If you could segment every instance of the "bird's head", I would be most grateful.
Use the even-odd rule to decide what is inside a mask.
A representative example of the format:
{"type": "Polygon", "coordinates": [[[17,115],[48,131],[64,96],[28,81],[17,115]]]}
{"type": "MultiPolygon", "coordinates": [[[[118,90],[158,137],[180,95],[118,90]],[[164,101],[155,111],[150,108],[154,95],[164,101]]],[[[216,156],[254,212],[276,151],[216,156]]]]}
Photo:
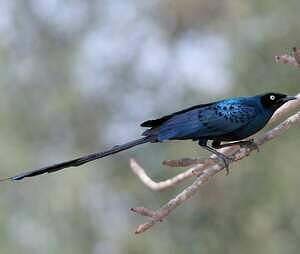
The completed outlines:
{"type": "Polygon", "coordinates": [[[260,98],[261,102],[264,107],[273,111],[277,110],[280,107],[288,101],[297,99],[297,97],[293,96],[289,96],[285,94],[277,93],[267,93],[260,96],[260,98]]]}

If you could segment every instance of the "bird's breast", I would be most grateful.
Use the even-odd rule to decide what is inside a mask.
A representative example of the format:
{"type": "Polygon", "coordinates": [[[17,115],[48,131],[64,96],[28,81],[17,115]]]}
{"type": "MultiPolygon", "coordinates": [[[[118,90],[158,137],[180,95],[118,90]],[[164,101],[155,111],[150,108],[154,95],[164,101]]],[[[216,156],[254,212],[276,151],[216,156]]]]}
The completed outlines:
{"type": "Polygon", "coordinates": [[[246,124],[239,128],[233,131],[222,136],[221,139],[224,141],[234,141],[244,139],[254,134],[263,128],[267,123],[271,117],[271,115],[263,113],[258,113],[254,118],[249,120],[246,124]]]}

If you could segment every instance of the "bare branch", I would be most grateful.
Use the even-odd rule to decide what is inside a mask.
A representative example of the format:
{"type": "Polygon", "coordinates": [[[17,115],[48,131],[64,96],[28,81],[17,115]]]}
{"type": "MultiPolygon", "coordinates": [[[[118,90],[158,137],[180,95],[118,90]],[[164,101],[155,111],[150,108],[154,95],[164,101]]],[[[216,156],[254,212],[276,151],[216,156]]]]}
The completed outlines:
{"type": "Polygon", "coordinates": [[[297,63],[300,64],[300,49],[296,47],[294,47],[293,50],[294,57],[297,63]]]}
{"type": "Polygon", "coordinates": [[[299,68],[299,64],[296,62],[295,58],[287,54],[283,54],[285,55],[276,56],[275,58],[276,62],[287,64],[289,64],[299,68]]]}
{"type": "Polygon", "coordinates": [[[300,68],[300,49],[295,47],[293,49],[293,54],[292,56],[287,54],[280,55],[275,57],[276,62],[287,64],[293,65],[294,66],[298,68],[300,68]]]}
{"type": "Polygon", "coordinates": [[[171,167],[187,167],[192,166],[197,164],[201,164],[205,163],[205,160],[201,159],[193,158],[195,159],[189,158],[181,158],[183,159],[170,160],[166,160],[161,164],[171,167]]]}
{"type": "Polygon", "coordinates": [[[167,188],[174,186],[180,183],[186,179],[190,178],[196,175],[194,173],[194,168],[191,168],[184,172],[164,181],[158,182],[153,181],[146,173],[144,169],[133,159],[130,159],[130,166],[132,170],[146,186],[152,190],[158,191],[162,191],[166,189],[167,188]]]}
{"type": "Polygon", "coordinates": [[[155,218],[156,214],[155,211],[149,209],[144,207],[137,207],[135,208],[131,208],[131,212],[132,211],[143,216],[149,217],[152,218],[154,218],[155,220],[156,216],[155,218]]]}

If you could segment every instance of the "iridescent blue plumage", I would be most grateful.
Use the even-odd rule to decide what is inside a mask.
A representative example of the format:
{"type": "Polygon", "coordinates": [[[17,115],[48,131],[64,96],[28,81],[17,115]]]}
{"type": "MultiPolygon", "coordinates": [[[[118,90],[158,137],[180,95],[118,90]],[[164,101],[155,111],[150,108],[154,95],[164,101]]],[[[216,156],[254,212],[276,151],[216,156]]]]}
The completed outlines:
{"type": "MultiPolygon", "coordinates": [[[[271,117],[273,113],[272,109],[264,108],[261,102],[260,96],[256,96],[252,97],[242,97],[220,101],[210,104],[200,105],[189,110],[180,111],[168,116],[155,120],[150,123],[152,128],[143,133],[147,136],[151,135],[155,136],[157,141],[160,142],[167,140],[182,139],[190,139],[197,140],[201,139],[225,141],[240,140],[253,134],[263,127],[271,117]]],[[[143,126],[147,126],[147,121],[141,125],[143,126]]]]}
{"type": "Polygon", "coordinates": [[[46,173],[50,173],[70,167],[76,167],[94,160],[105,157],[144,143],[156,143],[168,140],[178,140],[191,139],[198,142],[200,146],[213,153],[223,160],[226,168],[228,171],[228,158],[214,149],[237,144],[241,145],[252,143],[252,141],[240,141],[252,135],[264,127],[276,110],[282,105],[288,101],[297,98],[277,93],[270,93],[250,97],[241,97],[228,99],[207,104],[203,104],[191,107],[160,118],[155,120],[149,120],[141,124],[142,127],[150,127],[143,134],[144,137],[124,144],[115,146],[109,150],[80,157],[72,160],[59,163],[53,165],[30,171],[11,177],[1,180],[11,180],[15,181],[20,180],[26,177],[30,177],[46,173]],[[210,139],[212,142],[212,146],[206,145],[210,139]],[[220,144],[224,141],[236,141],[228,143],[220,144]]]}

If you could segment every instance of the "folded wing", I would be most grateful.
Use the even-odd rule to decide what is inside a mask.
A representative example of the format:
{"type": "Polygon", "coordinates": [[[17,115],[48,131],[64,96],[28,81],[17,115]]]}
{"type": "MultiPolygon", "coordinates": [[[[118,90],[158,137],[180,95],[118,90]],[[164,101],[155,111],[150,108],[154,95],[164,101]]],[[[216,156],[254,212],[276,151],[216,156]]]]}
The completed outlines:
{"type": "Polygon", "coordinates": [[[145,122],[143,126],[153,127],[145,131],[143,135],[155,135],[158,141],[170,140],[171,139],[196,139],[202,137],[207,137],[225,135],[239,129],[254,119],[257,114],[255,107],[234,101],[232,102],[226,102],[222,101],[216,103],[204,105],[200,107],[196,107],[169,115],[156,120],[152,120],[145,122]]]}

